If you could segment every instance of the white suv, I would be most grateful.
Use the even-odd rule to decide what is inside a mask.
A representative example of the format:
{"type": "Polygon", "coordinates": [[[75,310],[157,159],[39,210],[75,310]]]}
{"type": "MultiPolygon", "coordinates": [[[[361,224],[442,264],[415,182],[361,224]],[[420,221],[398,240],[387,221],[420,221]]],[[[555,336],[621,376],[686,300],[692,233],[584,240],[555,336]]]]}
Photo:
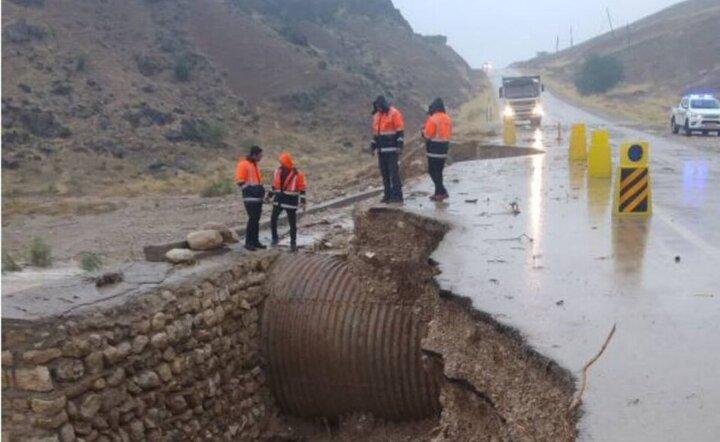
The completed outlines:
{"type": "Polygon", "coordinates": [[[671,120],[671,128],[673,133],[676,134],[682,129],[687,136],[691,136],[693,131],[699,131],[706,135],[710,132],[716,132],[720,137],[720,101],[711,95],[688,95],[683,97],[679,105],[672,109],[671,120]]]}

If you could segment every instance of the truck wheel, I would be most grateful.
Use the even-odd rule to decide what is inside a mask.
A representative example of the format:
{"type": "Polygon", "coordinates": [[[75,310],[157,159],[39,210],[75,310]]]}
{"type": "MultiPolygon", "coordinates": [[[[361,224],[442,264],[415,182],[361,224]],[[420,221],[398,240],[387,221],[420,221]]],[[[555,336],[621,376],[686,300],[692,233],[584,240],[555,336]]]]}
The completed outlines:
{"type": "Polygon", "coordinates": [[[676,121],[674,117],[673,117],[671,121],[671,130],[673,134],[678,134],[680,129],[680,128],[676,123],[676,121]]]}
{"type": "Polygon", "coordinates": [[[691,136],[692,134],[692,132],[689,126],[689,121],[686,119],[684,127],[684,134],[687,136],[691,136]]]}
{"type": "Polygon", "coordinates": [[[709,131],[702,131],[702,135],[704,136],[708,136],[709,135],[709,131]]]}

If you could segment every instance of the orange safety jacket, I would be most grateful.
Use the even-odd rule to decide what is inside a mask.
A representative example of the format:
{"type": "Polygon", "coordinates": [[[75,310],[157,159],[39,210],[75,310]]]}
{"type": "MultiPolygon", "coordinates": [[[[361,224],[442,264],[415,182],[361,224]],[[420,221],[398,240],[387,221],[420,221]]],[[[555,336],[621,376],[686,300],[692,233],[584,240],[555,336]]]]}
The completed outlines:
{"type": "Polygon", "coordinates": [[[235,172],[235,180],[237,185],[241,187],[242,191],[243,199],[245,203],[262,203],[265,194],[265,190],[262,184],[262,177],[256,162],[248,160],[247,158],[243,158],[238,161],[235,172]]]}
{"type": "Polygon", "coordinates": [[[444,112],[438,111],[427,117],[422,133],[423,136],[426,140],[426,154],[428,158],[447,158],[450,142],[452,135],[452,119],[444,112]]]}
{"type": "Polygon", "coordinates": [[[305,202],[306,184],[304,173],[294,168],[289,169],[281,166],[275,170],[272,187],[270,194],[273,199],[273,204],[280,207],[293,210],[298,209],[300,203],[305,202]]]}
{"type": "Polygon", "coordinates": [[[380,153],[396,153],[403,147],[404,141],[404,120],[400,111],[392,105],[387,113],[379,111],[374,114],[372,123],[373,139],[370,147],[374,150],[378,149],[380,153]]]}

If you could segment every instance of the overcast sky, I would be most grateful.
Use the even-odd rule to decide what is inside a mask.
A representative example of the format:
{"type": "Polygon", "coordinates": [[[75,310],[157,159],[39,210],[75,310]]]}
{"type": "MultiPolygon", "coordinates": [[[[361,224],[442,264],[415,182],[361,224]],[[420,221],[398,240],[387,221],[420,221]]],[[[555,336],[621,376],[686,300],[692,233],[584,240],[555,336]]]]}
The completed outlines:
{"type": "Polygon", "coordinates": [[[571,25],[577,43],[610,30],[605,7],[609,7],[615,24],[624,25],[679,2],[679,0],[392,0],[416,31],[422,34],[442,34],[448,36],[450,44],[474,67],[480,67],[484,61],[490,61],[498,68],[513,62],[530,58],[540,50],[554,51],[556,35],[560,34],[561,48],[569,45],[571,25]]]}

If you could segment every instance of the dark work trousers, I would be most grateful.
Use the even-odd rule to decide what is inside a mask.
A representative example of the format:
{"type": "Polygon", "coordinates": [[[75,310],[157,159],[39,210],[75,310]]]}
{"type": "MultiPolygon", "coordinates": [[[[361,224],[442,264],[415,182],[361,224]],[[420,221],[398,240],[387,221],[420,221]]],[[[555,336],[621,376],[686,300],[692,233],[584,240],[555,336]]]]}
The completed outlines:
{"type": "Polygon", "coordinates": [[[245,245],[252,246],[259,244],[259,223],[262,211],[262,203],[259,202],[244,203],[248,218],[245,236],[245,245]]]}
{"type": "Polygon", "coordinates": [[[290,228],[290,233],[291,243],[294,244],[296,243],[297,230],[297,209],[293,209],[283,208],[279,205],[274,205],[271,216],[271,228],[272,236],[273,240],[278,240],[278,223],[279,217],[282,211],[285,210],[287,214],[288,223],[290,228]]]}
{"type": "Polygon", "coordinates": [[[435,186],[435,191],[434,195],[438,196],[443,194],[443,196],[447,195],[447,191],[443,183],[443,172],[445,164],[446,158],[436,158],[428,157],[428,171],[431,178],[435,186]]]}
{"type": "Polygon", "coordinates": [[[396,152],[391,152],[389,153],[378,153],[379,165],[383,180],[385,200],[394,201],[402,201],[403,197],[401,180],[398,161],[399,161],[399,154],[396,152]]]}

